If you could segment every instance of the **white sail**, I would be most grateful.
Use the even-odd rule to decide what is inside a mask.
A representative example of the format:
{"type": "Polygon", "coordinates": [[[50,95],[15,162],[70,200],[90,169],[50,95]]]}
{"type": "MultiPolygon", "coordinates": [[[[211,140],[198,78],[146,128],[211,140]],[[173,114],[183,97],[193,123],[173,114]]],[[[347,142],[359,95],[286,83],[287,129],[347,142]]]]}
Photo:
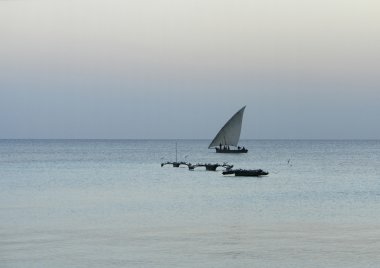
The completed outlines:
{"type": "Polygon", "coordinates": [[[242,125],[242,121],[244,112],[246,106],[242,108],[232,116],[229,120],[222,128],[215,137],[211,143],[208,148],[216,147],[222,145],[237,146],[240,138],[241,129],[242,125]]]}

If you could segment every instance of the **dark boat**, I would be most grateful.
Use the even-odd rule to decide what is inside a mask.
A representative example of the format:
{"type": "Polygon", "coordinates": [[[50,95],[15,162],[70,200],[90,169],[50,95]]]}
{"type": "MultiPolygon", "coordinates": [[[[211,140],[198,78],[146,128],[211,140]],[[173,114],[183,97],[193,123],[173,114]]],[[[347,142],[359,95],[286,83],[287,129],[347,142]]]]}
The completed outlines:
{"type": "Polygon", "coordinates": [[[269,173],[260,169],[255,170],[239,169],[231,170],[233,169],[228,169],[221,174],[226,175],[230,175],[234,174],[236,176],[245,176],[258,177],[268,175],[269,173]]]}
{"type": "Polygon", "coordinates": [[[172,165],[174,167],[180,167],[180,165],[185,165],[187,166],[191,163],[183,162],[184,161],[180,162],[172,162],[168,161],[164,163],[161,163],[161,167],[165,166],[166,165],[172,165]]]}
{"type": "Polygon", "coordinates": [[[229,119],[226,124],[222,127],[213,140],[210,144],[208,148],[215,148],[217,153],[246,153],[249,151],[244,147],[241,148],[238,144],[240,137],[242,122],[244,111],[246,106],[244,106],[229,119]],[[233,147],[234,148],[230,148],[230,146],[233,147]]]}
{"type": "Polygon", "coordinates": [[[234,149],[224,148],[220,148],[216,147],[215,150],[216,148],[216,153],[247,153],[248,151],[247,149],[243,147],[243,148],[234,149]]]}
{"type": "Polygon", "coordinates": [[[228,164],[226,163],[220,164],[218,163],[214,164],[206,163],[204,164],[200,163],[193,165],[189,163],[188,165],[189,169],[189,170],[193,170],[198,167],[205,167],[207,171],[217,171],[215,170],[219,167],[222,167],[228,169],[232,169],[233,165],[228,164]]]}
{"type": "Polygon", "coordinates": [[[176,156],[175,154],[176,161],[170,162],[172,161],[168,161],[164,163],[161,163],[161,167],[165,166],[166,165],[171,165],[176,168],[181,167],[179,166],[184,165],[188,166],[192,164],[182,161],[179,162],[178,160],[177,153],[178,155],[177,150],[178,152],[177,147],[177,141],[175,144],[175,148],[176,156]]]}

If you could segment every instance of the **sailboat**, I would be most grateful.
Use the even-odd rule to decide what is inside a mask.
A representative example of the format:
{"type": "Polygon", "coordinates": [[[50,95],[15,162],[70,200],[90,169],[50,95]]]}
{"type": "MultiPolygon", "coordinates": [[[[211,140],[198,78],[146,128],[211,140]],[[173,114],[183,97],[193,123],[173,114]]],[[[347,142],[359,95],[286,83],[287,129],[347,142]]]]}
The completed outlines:
{"type": "MultiPolygon", "coordinates": [[[[164,163],[161,163],[161,167],[166,166],[164,165],[170,164],[174,167],[180,167],[180,165],[186,165],[188,166],[192,164],[183,161],[179,162],[178,163],[177,153],[178,149],[177,151],[177,141],[175,144],[176,159],[175,162],[172,162],[168,161],[164,163]]],[[[186,158],[188,156],[185,156],[185,160],[186,158]]]]}
{"type": "Polygon", "coordinates": [[[240,137],[242,122],[244,111],[246,106],[244,106],[231,117],[227,122],[220,130],[210,144],[208,148],[215,148],[217,153],[246,153],[249,151],[244,147],[241,148],[238,144],[240,137]],[[231,146],[236,148],[234,149],[229,147],[231,146]]]}

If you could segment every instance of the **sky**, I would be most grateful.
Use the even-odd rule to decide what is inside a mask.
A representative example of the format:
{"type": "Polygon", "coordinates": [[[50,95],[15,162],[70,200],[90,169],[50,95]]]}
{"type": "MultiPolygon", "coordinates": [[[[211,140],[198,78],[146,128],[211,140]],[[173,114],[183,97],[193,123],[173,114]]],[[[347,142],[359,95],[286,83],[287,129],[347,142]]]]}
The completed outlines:
{"type": "Polygon", "coordinates": [[[237,111],[246,104],[241,137],[245,139],[380,139],[380,2],[372,0],[129,0],[0,0],[0,138],[13,138],[168,139],[212,139],[223,125],[237,111]]]}

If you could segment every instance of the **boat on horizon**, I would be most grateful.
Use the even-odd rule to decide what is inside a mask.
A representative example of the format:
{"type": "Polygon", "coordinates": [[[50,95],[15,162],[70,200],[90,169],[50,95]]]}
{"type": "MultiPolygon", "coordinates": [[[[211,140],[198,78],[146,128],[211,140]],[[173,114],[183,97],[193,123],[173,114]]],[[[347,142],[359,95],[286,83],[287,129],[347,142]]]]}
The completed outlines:
{"type": "Polygon", "coordinates": [[[249,150],[244,147],[238,146],[238,144],[240,137],[243,116],[246,106],[244,106],[232,116],[220,130],[210,144],[208,149],[215,148],[216,153],[247,153],[249,150]]]}

